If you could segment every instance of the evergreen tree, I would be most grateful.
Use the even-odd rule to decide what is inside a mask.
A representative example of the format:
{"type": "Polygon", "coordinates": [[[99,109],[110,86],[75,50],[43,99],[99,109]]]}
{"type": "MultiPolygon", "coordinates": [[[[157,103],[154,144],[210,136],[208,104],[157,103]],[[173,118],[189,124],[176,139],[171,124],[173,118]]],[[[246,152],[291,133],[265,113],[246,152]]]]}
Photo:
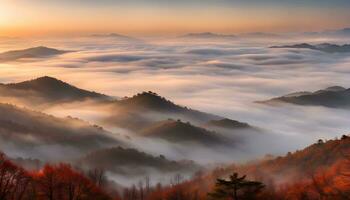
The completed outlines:
{"type": "Polygon", "coordinates": [[[238,177],[240,176],[236,173],[235,173],[229,177],[229,180],[221,179],[217,179],[217,180],[214,191],[213,192],[208,194],[212,199],[222,199],[243,200],[251,200],[255,198],[258,193],[260,193],[264,186],[261,182],[253,181],[246,180],[246,176],[238,177]]]}

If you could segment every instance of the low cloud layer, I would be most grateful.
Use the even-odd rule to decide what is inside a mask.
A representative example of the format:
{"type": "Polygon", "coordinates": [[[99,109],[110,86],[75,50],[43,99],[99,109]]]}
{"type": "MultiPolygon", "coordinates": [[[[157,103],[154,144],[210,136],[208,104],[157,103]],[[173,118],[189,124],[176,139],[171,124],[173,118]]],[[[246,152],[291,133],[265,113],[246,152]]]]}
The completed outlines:
{"type": "MultiPolygon", "coordinates": [[[[321,138],[329,139],[348,132],[350,128],[348,120],[350,116],[350,111],[330,108],[293,106],[272,107],[253,103],[254,101],[267,99],[296,91],[312,91],[335,85],[349,87],[349,74],[350,54],[332,54],[310,50],[269,49],[269,46],[286,43],[282,41],[267,41],[256,43],[244,41],[226,42],[185,42],[170,40],[154,40],[146,42],[132,42],[128,41],[118,42],[109,39],[79,38],[63,38],[32,41],[28,40],[24,44],[32,46],[40,45],[74,51],[60,56],[47,59],[39,59],[28,62],[14,62],[0,63],[0,82],[17,82],[45,75],[50,75],[80,87],[119,97],[130,96],[142,91],[153,91],[181,105],[249,123],[271,134],[267,140],[252,138],[250,142],[250,147],[256,147],[249,156],[270,153],[279,154],[301,148],[321,138]]],[[[47,110],[46,112],[62,116],[69,115],[78,117],[94,122],[100,115],[91,108],[77,113],[75,109],[65,109],[60,108],[47,110]]],[[[4,51],[19,48],[17,43],[0,42],[0,49],[4,51]]],[[[168,151],[169,156],[177,157],[177,153],[168,151]]],[[[155,146],[151,141],[149,146],[155,146]]],[[[163,151],[168,149],[160,147],[163,151]]],[[[154,151],[149,147],[148,151],[154,151]]]]}

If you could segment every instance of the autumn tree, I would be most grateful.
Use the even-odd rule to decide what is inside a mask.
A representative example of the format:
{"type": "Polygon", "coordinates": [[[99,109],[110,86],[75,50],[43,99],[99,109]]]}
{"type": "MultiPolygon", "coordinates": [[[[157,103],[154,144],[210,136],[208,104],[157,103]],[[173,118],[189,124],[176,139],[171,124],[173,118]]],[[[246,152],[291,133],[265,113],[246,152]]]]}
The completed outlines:
{"type": "Polygon", "coordinates": [[[56,166],[46,165],[36,176],[37,189],[38,195],[41,199],[54,200],[88,200],[93,199],[106,200],[111,199],[103,192],[90,180],[77,171],[73,170],[71,166],[65,164],[61,164],[56,166]]]}
{"type": "Polygon", "coordinates": [[[90,180],[94,182],[97,186],[102,187],[104,186],[107,181],[106,174],[105,176],[105,171],[102,169],[96,169],[98,168],[91,170],[88,171],[87,175],[90,180]]]}
{"type": "Polygon", "coordinates": [[[2,200],[11,199],[16,200],[20,200],[24,198],[29,184],[30,184],[31,178],[27,172],[23,169],[17,166],[8,160],[6,159],[4,154],[0,153],[0,199],[2,200]]]}
{"type": "Polygon", "coordinates": [[[230,175],[229,180],[223,179],[217,179],[217,181],[215,185],[215,188],[213,192],[208,194],[212,199],[226,199],[237,200],[242,199],[246,200],[251,199],[255,199],[255,196],[260,193],[264,186],[261,182],[253,181],[246,180],[246,176],[239,177],[238,173],[233,173],[235,174],[230,175]]]}

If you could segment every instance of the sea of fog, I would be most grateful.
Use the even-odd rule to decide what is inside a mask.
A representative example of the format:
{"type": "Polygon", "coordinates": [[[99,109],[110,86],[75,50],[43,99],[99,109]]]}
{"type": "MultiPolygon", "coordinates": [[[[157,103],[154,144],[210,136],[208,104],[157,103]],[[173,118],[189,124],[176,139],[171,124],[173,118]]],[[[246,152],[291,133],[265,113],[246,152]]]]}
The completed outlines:
{"type": "MultiPolygon", "coordinates": [[[[298,106],[288,105],[275,107],[254,103],[255,101],[264,100],[296,91],[312,91],[336,85],[350,88],[350,53],[331,54],[317,51],[297,49],[271,49],[270,46],[307,42],[314,43],[329,42],[327,39],[310,40],[278,38],[273,39],[217,40],[184,40],[180,38],[149,38],[138,40],[123,40],[107,37],[69,37],[65,38],[13,38],[0,40],[0,51],[19,49],[40,46],[73,51],[56,57],[26,61],[0,63],[0,82],[5,83],[22,81],[46,75],[52,76],[84,89],[92,90],[118,97],[130,96],[143,91],[153,91],[181,105],[248,123],[275,135],[274,139],[252,138],[251,144],[259,148],[261,155],[268,153],[281,154],[302,148],[320,139],[330,139],[348,133],[350,129],[350,110],[310,106],[298,106]]],[[[72,109],[51,109],[44,112],[61,116],[71,115],[93,122],[99,115],[97,110],[72,109]]],[[[341,45],[347,41],[331,41],[341,45]]]]}

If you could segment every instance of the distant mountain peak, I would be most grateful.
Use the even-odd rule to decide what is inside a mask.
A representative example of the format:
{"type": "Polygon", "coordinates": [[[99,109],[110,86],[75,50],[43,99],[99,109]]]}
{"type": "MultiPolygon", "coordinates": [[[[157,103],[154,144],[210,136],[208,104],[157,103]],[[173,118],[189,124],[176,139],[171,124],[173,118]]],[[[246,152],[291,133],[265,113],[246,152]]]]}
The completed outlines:
{"type": "Polygon", "coordinates": [[[324,43],[313,45],[306,43],[300,43],[302,44],[289,45],[277,46],[273,46],[269,48],[283,48],[302,49],[308,49],[320,51],[328,53],[345,53],[350,52],[350,44],[339,45],[335,44],[328,43],[324,43]]]}
{"type": "Polygon", "coordinates": [[[300,105],[309,105],[322,106],[334,108],[350,108],[350,90],[340,86],[333,86],[331,87],[330,87],[313,92],[300,92],[289,94],[279,97],[271,99],[266,101],[261,101],[257,103],[271,103],[282,102],[295,104],[300,105]]]}
{"type": "Polygon", "coordinates": [[[114,39],[124,41],[133,41],[137,42],[136,41],[140,42],[141,41],[140,39],[129,36],[116,33],[104,33],[100,34],[96,34],[90,35],[90,37],[99,38],[103,38],[101,39],[105,38],[114,39]]]}
{"type": "Polygon", "coordinates": [[[105,34],[94,34],[90,36],[95,37],[114,37],[125,38],[129,38],[129,36],[124,35],[116,33],[109,33],[105,34]]]}
{"type": "Polygon", "coordinates": [[[208,39],[212,38],[212,39],[229,38],[234,38],[237,36],[233,35],[217,34],[216,33],[208,32],[202,32],[198,33],[192,33],[186,34],[180,37],[185,38],[195,38],[204,39],[208,39]]]}
{"type": "Polygon", "coordinates": [[[57,51],[57,49],[51,48],[44,46],[38,46],[36,47],[28,48],[28,50],[52,50],[57,51]]]}
{"type": "Polygon", "coordinates": [[[346,88],[339,86],[332,86],[325,89],[327,91],[342,91],[346,90],[346,88]]]}
{"type": "Polygon", "coordinates": [[[280,37],[282,36],[277,34],[265,32],[247,32],[249,33],[244,33],[239,35],[239,37],[247,37],[256,38],[254,37],[259,38],[269,38],[276,37],[280,37]]]}
{"type": "Polygon", "coordinates": [[[346,35],[350,34],[350,28],[344,28],[342,29],[338,31],[336,31],[340,34],[346,34],[346,35]]]}
{"type": "Polygon", "coordinates": [[[140,134],[147,137],[160,138],[172,142],[191,142],[198,143],[206,145],[211,144],[224,144],[228,141],[224,141],[220,136],[215,133],[200,127],[194,126],[189,122],[185,122],[178,120],[169,119],[167,120],[158,122],[147,128],[141,131],[140,134]]]}
{"type": "Polygon", "coordinates": [[[269,48],[305,48],[312,49],[316,48],[312,45],[307,43],[301,43],[299,44],[290,45],[278,46],[273,46],[269,48]]]}
{"type": "Polygon", "coordinates": [[[200,33],[189,33],[188,36],[216,36],[219,34],[215,34],[211,32],[202,32],[200,33]]]}
{"type": "Polygon", "coordinates": [[[170,125],[176,127],[182,128],[187,127],[198,128],[200,127],[197,127],[193,126],[190,122],[183,122],[182,120],[178,119],[177,120],[173,119],[169,119],[158,123],[158,125],[170,125]]]}
{"type": "Polygon", "coordinates": [[[33,95],[33,92],[35,92],[36,97],[40,97],[46,99],[47,102],[56,101],[71,101],[87,99],[87,98],[103,100],[112,98],[105,95],[90,91],[85,90],[78,88],[56,78],[48,76],[45,76],[34,79],[17,83],[13,83],[2,85],[2,89],[7,89],[10,94],[12,90],[22,91],[23,95],[27,93],[33,95]]]}
{"type": "Polygon", "coordinates": [[[308,95],[312,94],[312,92],[302,91],[300,92],[295,92],[282,96],[285,97],[296,97],[301,96],[308,95]]]}
{"type": "Polygon", "coordinates": [[[221,128],[233,129],[242,128],[249,128],[250,126],[249,124],[240,122],[238,121],[225,118],[225,119],[216,120],[212,120],[205,124],[205,126],[213,126],[221,128]]]}
{"type": "Polygon", "coordinates": [[[131,97],[124,97],[123,99],[116,101],[113,105],[115,110],[118,110],[110,116],[105,119],[106,123],[113,124],[117,124],[122,127],[136,131],[149,126],[156,122],[162,121],[171,118],[176,119],[180,119],[184,121],[189,121],[195,124],[202,124],[210,120],[217,119],[221,119],[222,117],[192,109],[185,106],[178,105],[171,101],[153,92],[152,91],[139,93],[131,97]]]}
{"type": "Polygon", "coordinates": [[[14,50],[8,51],[1,53],[0,54],[0,61],[11,61],[20,59],[31,58],[39,58],[53,56],[70,52],[47,47],[43,46],[36,46],[38,47],[26,48],[28,49],[14,50]]]}
{"type": "Polygon", "coordinates": [[[9,86],[18,89],[27,89],[38,90],[47,88],[48,89],[52,89],[62,87],[74,87],[69,84],[62,81],[53,77],[47,76],[42,76],[44,77],[40,77],[30,80],[17,83],[6,84],[9,86]]]}
{"type": "Polygon", "coordinates": [[[134,97],[124,98],[124,99],[120,101],[120,103],[135,106],[147,108],[149,108],[157,110],[162,110],[171,111],[184,109],[186,109],[180,106],[179,106],[163,97],[159,96],[158,94],[151,91],[147,91],[149,92],[143,92],[133,96],[134,97]]]}
{"type": "Polygon", "coordinates": [[[43,77],[39,77],[30,81],[35,82],[52,82],[61,83],[68,84],[56,78],[49,76],[41,76],[43,77]]]}
{"type": "MultiPolygon", "coordinates": [[[[36,46],[38,47],[27,48],[29,49],[18,50],[12,51],[13,52],[17,52],[15,51],[19,52],[21,51],[31,53],[39,53],[47,55],[55,54],[59,54],[67,52],[67,51],[60,50],[52,48],[51,48],[44,46],[36,46]]],[[[10,52],[11,52],[11,51],[8,51],[10,52]]]]}

